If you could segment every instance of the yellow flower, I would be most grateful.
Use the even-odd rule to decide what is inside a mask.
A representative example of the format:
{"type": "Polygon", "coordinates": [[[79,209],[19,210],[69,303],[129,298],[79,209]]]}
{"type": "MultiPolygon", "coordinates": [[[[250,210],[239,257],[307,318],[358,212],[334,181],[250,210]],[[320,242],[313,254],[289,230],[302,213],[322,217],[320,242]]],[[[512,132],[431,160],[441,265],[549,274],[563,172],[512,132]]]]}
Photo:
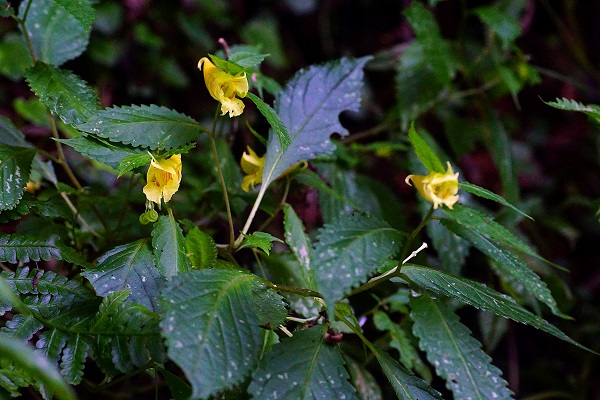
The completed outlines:
{"type": "Polygon", "coordinates": [[[262,177],[266,156],[258,157],[256,153],[248,146],[247,147],[248,153],[244,152],[240,161],[242,170],[247,175],[243,177],[241,188],[248,193],[250,185],[253,189],[255,185],[262,182],[262,177]]]}
{"type": "Polygon", "coordinates": [[[152,156],[152,160],[147,173],[147,185],[142,189],[148,200],[160,205],[161,198],[166,203],[170,200],[174,193],[178,191],[182,175],[182,169],[181,154],[176,154],[167,159],[157,160],[152,156]]]}
{"type": "Polygon", "coordinates": [[[234,76],[217,68],[207,57],[199,59],[198,68],[203,70],[204,78],[207,89],[212,97],[221,103],[222,116],[228,113],[230,117],[238,116],[243,113],[244,104],[240,99],[236,98],[236,95],[241,98],[245,97],[248,91],[248,81],[244,72],[234,76]]]}
{"type": "Polygon", "coordinates": [[[410,182],[411,180],[419,192],[424,199],[433,203],[434,209],[443,204],[452,209],[452,206],[459,200],[458,191],[458,173],[454,173],[449,162],[447,162],[448,169],[446,173],[432,172],[428,176],[418,175],[410,175],[405,179],[406,183],[412,186],[410,182]]]}
{"type": "Polygon", "coordinates": [[[41,186],[41,182],[28,181],[24,190],[30,193],[35,193],[41,186]]]}

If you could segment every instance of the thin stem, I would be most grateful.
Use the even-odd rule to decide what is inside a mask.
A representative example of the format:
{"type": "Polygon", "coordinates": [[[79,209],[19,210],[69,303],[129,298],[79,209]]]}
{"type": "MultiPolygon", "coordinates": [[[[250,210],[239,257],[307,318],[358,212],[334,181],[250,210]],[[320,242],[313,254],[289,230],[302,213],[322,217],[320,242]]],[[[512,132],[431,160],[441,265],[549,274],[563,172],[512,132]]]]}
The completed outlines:
{"type": "Polygon", "coordinates": [[[35,55],[31,41],[29,37],[29,33],[25,25],[31,5],[34,0],[29,0],[27,5],[22,19],[14,15],[11,15],[17,22],[21,28],[24,37],[31,57],[34,63],[37,61],[35,55]]]}
{"type": "Polygon", "coordinates": [[[83,188],[70,168],[66,160],[63,150],[62,145],[58,140],[60,139],[57,128],[55,120],[53,115],[48,111],[48,118],[50,122],[51,126],[52,136],[57,140],[55,140],[58,156],[58,162],[62,167],[73,184],[80,192],[83,188]]]}
{"type": "Polygon", "coordinates": [[[276,284],[271,282],[267,280],[262,280],[266,285],[275,290],[300,295],[304,297],[315,297],[323,299],[324,297],[320,292],[314,291],[310,289],[301,288],[297,288],[285,285],[276,284]]]}
{"type": "Polygon", "coordinates": [[[286,184],[282,198],[278,205],[276,209],[270,217],[264,221],[258,229],[258,231],[261,231],[267,226],[271,223],[276,216],[281,210],[286,201],[288,196],[291,183],[291,179],[288,177],[286,177],[286,184]]]}
{"type": "Polygon", "coordinates": [[[234,243],[234,248],[238,246],[242,241],[244,236],[249,230],[251,224],[257,212],[263,197],[268,186],[263,184],[260,189],[257,197],[241,233],[234,243]]]}
{"type": "Polygon", "coordinates": [[[216,126],[219,115],[219,107],[218,105],[215,115],[211,132],[207,132],[211,143],[211,147],[217,170],[219,180],[223,192],[223,196],[225,204],[229,228],[229,245],[232,249],[234,246],[234,230],[233,221],[230,204],[228,196],[228,192],[222,171],[219,158],[215,138],[214,140],[216,126]]]}
{"type": "Polygon", "coordinates": [[[433,206],[431,206],[426,216],[417,227],[412,231],[407,240],[403,248],[402,256],[400,257],[403,261],[407,257],[412,241],[420,232],[431,219],[433,215],[434,210],[433,206]]]}

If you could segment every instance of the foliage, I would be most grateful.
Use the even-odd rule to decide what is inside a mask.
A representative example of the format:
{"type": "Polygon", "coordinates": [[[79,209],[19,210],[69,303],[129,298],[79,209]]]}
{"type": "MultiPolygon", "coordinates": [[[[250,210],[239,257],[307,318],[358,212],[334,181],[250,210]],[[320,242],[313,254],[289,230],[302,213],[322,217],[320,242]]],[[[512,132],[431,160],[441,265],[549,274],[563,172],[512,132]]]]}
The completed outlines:
{"type": "MultiPolygon", "coordinates": [[[[227,3],[201,0],[174,6],[79,0],[27,0],[14,4],[0,0],[0,86],[29,96],[8,101],[0,94],[0,220],[3,224],[0,236],[0,396],[18,397],[37,392],[44,398],[91,398],[93,391],[103,398],[164,398],[365,399],[515,398],[526,393],[512,372],[502,373],[508,356],[494,348],[504,339],[516,364],[517,336],[532,335],[580,359],[597,356],[598,343],[588,334],[598,329],[571,318],[579,315],[557,256],[541,231],[555,225],[558,232],[577,238],[566,221],[549,219],[542,205],[559,201],[532,196],[520,183],[526,164],[516,150],[531,138],[514,136],[516,122],[504,115],[507,103],[517,111],[529,86],[540,82],[539,71],[519,46],[530,10],[525,2],[494,0],[473,8],[466,2],[410,1],[391,19],[391,4],[376,6],[403,44],[398,47],[373,43],[365,50],[338,48],[325,31],[338,26],[320,18],[321,40],[287,46],[296,22],[278,25],[273,11],[243,17],[227,3]],[[458,186],[458,203],[432,203],[403,182],[406,176],[430,176],[428,195],[446,196],[458,186]],[[245,104],[242,115],[231,118],[218,112],[230,98],[232,87],[245,104]],[[206,55],[219,69],[205,83],[194,63],[206,55]],[[457,32],[451,35],[440,17],[456,4],[457,32]],[[326,51],[311,65],[300,56],[307,43],[326,51]],[[251,172],[240,167],[240,156],[249,147],[258,149],[251,172]],[[224,31],[249,43],[232,45],[212,34],[224,31]],[[244,172],[258,185],[250,194],[240,189],[244,172]],[[472,160],[482,153],[488,158],[482,178],[472,160]],[[160,191],[159,204],[143,197],[148,189],[160,191]],[[145,171],[158,161],[166,161],[155,177],[145,171]]],[[[585,114],[594,124],[600,120],[600,106],[564,98],[541,104],[549,112],[573,111],[585,114]]],[[[287,1],[280,6],[294,14],[337,10],[338,5],[287,1]]],[[[343,3],[350,15],[370,5],[343,3]]],[[[592,222],[594,203],[580,195],[592,222]]],[[[582,309],[595,313],[586,296],[582,309]]],[[[349,24],[360,33],[361,23],[349,24]]]]}

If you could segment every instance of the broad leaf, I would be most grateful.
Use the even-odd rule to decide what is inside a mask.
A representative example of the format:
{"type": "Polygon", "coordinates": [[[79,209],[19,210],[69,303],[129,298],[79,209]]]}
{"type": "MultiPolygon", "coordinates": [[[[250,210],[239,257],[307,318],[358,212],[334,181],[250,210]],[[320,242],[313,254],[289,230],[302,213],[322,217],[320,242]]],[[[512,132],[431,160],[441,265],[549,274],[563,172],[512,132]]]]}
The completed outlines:
{"type": "Polygon", "coordinates": [[[264,232],[255,232],[249,235],[244,235],[244,239],[241,244],[239,248],[258,248],[264,251],[268,255],[269,255],[273,242],[276,241],[283,243],[283,241],[276,237],[268,233],[264,232]]]}
{"type": "Polygon", "coordinates": [[[534,219],[507,201],[502,197],[486,189],[470,183],[466,182],[459,182],[459,188],[477,196],[497,202],[505,206],[510,208],[520,214],[532,220],[534,219]]]}
{"type": "Polygon", "coordinates": [[[128,156],[122,159],[119,163],[117,169],[119,173],[118,178],[125,173],[130,171],[136,168],[146,165],[150,165],[152,159],[150,154],[146,153],[134,154],[128,156]]]}
{"type": "Polygon", "coordinates": [[[152,311],[158,309],[159,284],[160,275],[154,264],[154,257],[148,245],[148,239],[142,239],[128,244],[119,246],[109,251],[99,258],[96,266],[86,269],[82,275],[88,279],[99,296],[106,297],[111,294],[123,290],[131,291],[127,301],[136,302],[143,305],[152,311]]]}
{"type": "Polygon", "coordinates": [[[307,282],[312,281],[311,267],[312,251],[312,246],[309,238],[305,232],[303,223],[294,210],[288,203],[283,207],[284,215],[285,240],[301,267],[301,273],[307,282]]]}
{"type": "Polygon", "coordinates": [[[25,136],[19,130],[12,122],[12,121],[5,117],[0,115],[0,144],[9,145],[9,146],[26,147],[30,146],[25,139],[25,136]]]}
{"type": "Polygon", "coordinates": [[[90,136],[81,136],[81,137],[69,139],[58,139],[58,141],[71,147],[76,151],[85,156],[95,161],[97,161],[116,169],[125,158],[137,156],[140,154],[148,155],[146,152],[140,153],[142,150],[129,146],[116,143],[114,144],[104,142],[90,136]]]}
{"type": "Polygon", "coordinates": [[[499,3],[491,6],[478,7],[474,12],[502,41],[504,47],[507,48],[512,44],[521,33],[521,29],[517,20],[509,13],[499,7],[499,3]]]}
{"type": "Polygon", "coordinates": [[[62,260],[81,266],[87,266],[89,265],[78,252],[60,242],[58,236],[52,236],[46,239],[38,238],[27,235],[12,234],[12,235],[0,233],[0,262],[8,262],[14,264],[20,262],[39,261],[41,260],[48,261],[53,259],[62,260]]]}
{"type": "Polygon", "coordinates": [[[37,62],[32,68],[28,69],[25,75],[31,89],[48,109],[61,118],[64,123],[71,125],[77,125],[83,123],[97,111],[98,107],[98,99],[96,93],[80,78],[71,72],[57,68],[42,62],[37,62]]]}
{"type": "Polygon", "coordinates": [[[412,374],[403,368],[399,363],[386,353],[372,345],[371,349],[379,362],[384,373],[390,382],[399,400],[429,400],[442,399],[441,394],[429,386],[426,382],[412,374]]]}
{"type": "Polygon", "coordinates": [[[441,221],[446,227],[456,234],[467,240],[474,246],[495,261],[496,268],[500,271],[502,277],[510,282],[519,284],[550,308],[554,314],[566,318],[571,318],[560,311],[556,302],[546,284],[525,263],[512,253],[501,246],[495,241],[474,230],[465,227],[452,220],[444,219],[441,221]]]}
{"type": "Polygon", "coordinates": [[[409,131],[408,136],[411,143],[417,156],[421,162],[429,172],[434,172],[445,173],[446,169],[436,154],[423,138],[422,139],[417,132],[414,126],[414,122],[412,122],[409,131]]]}
{"type": "Polygon", "coordinates": [[[491,364],[491,359],[481,348],[481,344],[471,336],[469,329],[460,322],[458,317],[441,301],[436,301],[427,295],[411,298],[411,317],[414,322],[413,329],[414,334],[420,339],[420,348],[426,352],[429,362],[434,365],[439,376],[446,380],[446,387],[453,392],[454,398],[459,399],[513,399],[512,394],[502,376],[502,372],[498,368],[491,364]]]}
{"type": "Polygon", "coordinates": [[[271,291],[252,274],[234,271],[210,269],[180,273],[167,285],[163,293],[164,305],[161,327],[168,343],[168,353],[171,359],[181,367],[193,387],[193,397],[206,398],[243,381],[257,365],[261,354],[263,341],[260,326],[264,321],[264,313],[271,313],[266,309],[281,309],[281,299],[278,295],[276,305],[265,301],[263,295],[271,291]],[[260,315],[255,304],[259,304],[263,309],[260,315]]]}
{"type": "Polygon", "coordinates": [[[353,388],[348,381],[349,375],[344,368],[344,364],[339,347],[325,343],[326,326],[321,325],[302,331],[296,332],[293,337],[283,339],[281,343],[274,345],[271,351],[266,353],[253,377],[248,390],[256,399],[266,400],[283,399],[358,399],[353,388]]]}
{"type": "Polygon", "coordinates": [[[484,311],[489,311],[500,316],[540,329],[576,346],[589,351],[586,347],[576,342],[561,331],[540,317],[531,313],[516,303],[512,298],[497,292],[478,282],[456,277],[434,269],[411,264],[405,264],[401,271],[404,276],[416,284],[438,295],[444,295],[464,302],[484,311]]]}
{"type": "Polygon", "coordinates": [[[573,111],[577,112],[581,112],[587,115],[592,118],[600,124],[600,106],[596,105],[585,105],[574,100],[565,98],[557,99],[553,102],[544,102],[548,105],[561,110],[573,111]]]}
{"type": "Polygon", "coordinates": [[[77,126],[79,130],[117,142],[154,150],[158,148],[165,149],[184,146],[197,138],[201,131],[201,126],[193,119],[176,111],[167,108],[154,105],[146,105],[138,106],[129,106],[108,108],[97,112],[87,122],[77,126]]]}
{"type": "Polygon", "coordinates": [[[270,133],[262,181],[264,189],[287,169],[298,162],[333,152],[334,148],[329,137],[335,132],[345,137],[349,132],[339,123],[339,114],[345,110],[358,111],[360,104],[360,96],[363,85],[363,67],[371,57],[364,57],[356,60],[344,58],[338,61],[321,66],[312,66],[308,69],[298,72],[288,83],[283,91],[278,95],[275,105],[275,109],[281,121],[288,131],[292,143],[285,149],[282,148],[276,135],[270,133]]]}
{"type": "Polygon", "coordinates": [[[162,215],[154,225],[152,233],[152,244],[157,267],[161,274],[169,279],[180,272],[188,271],[190,267],[189,261],[186,256],[184,237],[181,229],[171,213],[167,216],[162,215]]]}
{"type": "Polygon", "coordinates": [[[187,251],[186,255],[190,260],[192,268],[200,269],[212,267],[216,260],[218,251],[215,243],[212,237],[198,228],[199,227],[194,227],[187,235],[185,238],[185,246],[187,251]]]}
{"type": "Polygon", "coordinates": [[[350,381],[357,391],[358,397],[363,400],[383,400],[381,390],[375,378],[364,365],[358,362],[346,355],[344,355],[344,360],[346,364],[346,368],[350,376],[350,381]]]}
{"type": "Polygon", "coordinates": [[[95,18],[93,7],[85,0],[38,0],[22,2],[19,9],[19,17],[23,18],[27,5],[31,2],[25,25],[27,29],[34,53],[37,59],[48,64],[59,66],[65,62],[79,56],[86,48],[88,43],[91,24],[95,18]]]}
{"type": "Polygon", "coordinates": [[[231,54],[229,60],[245,68],[251,68],[256,66],[260,64],[270,54],[261,54],[259,46],[237,45],[231,47],[231,54]]]}
{"type": "Polygon", "coordinates": [[[248,93],[247,96],[256,106],[261,113],[267,120],[279,140],[280,147],[284,150],[288,147],[291,142],[291,140],[286,128],[281,121],[273,108],[272,108],[258,97],[252,93],[248,93]]]}
{"type": "Polygon", "coordinates": [[[368,277],[376,273],[383,263],[395,255],[399,248],[403,238],[400,232],[392,228],[384,221],[361,214],[341,216],[335,223],[326,225],[319,230],[318,241],[315,246],[313,268],[318,290],[323,294],[329,310],[333,313],[334,303],[340,300],[353,288],[366,281],[368,277]]]}
{"type": "Polygon", "coordinates": [[[0,192],[0,210],[12,209],[20,201],[29,178],[32,162],[36,153],[35,149],[24,147],[18,147],[2,144],[0,144],[0,185],[2,189],[0,192]]]}

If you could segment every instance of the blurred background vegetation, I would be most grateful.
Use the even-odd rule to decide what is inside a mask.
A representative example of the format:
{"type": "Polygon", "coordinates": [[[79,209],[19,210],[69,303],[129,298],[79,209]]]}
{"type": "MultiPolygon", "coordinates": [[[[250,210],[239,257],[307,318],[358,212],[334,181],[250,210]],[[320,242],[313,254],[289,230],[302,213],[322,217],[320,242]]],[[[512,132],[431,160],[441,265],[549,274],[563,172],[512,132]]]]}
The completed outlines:
{"type": "MultiPolygon", "coordinates": [[[[345,56],[376,55],[366,70],[368,87],[363,97],[363,112],[345,116],[341,120],[354,136],[344,139],[334,163],[342,174],[358,174],[356,190],[347,194],[357,202],[367,201],[371,195],[390,200],[388,212],[401,211],[390,224],[402,227],[416,205],[413,191],[403,183],[410,167],[405,134],[408,122],[416,119],[460,169],[462,178],[500,194],[532,215],[536,222],[520,220],[508,212],[497,216],[504,223],[518,228],[545,258],[568,269],[568,273],[535,264],[564,311],[575,318],[573,322],[545,316],[574,339],[600,352],[600,232],[599,217],[600,181],[598,129],[582,114],[560,111],[543,104],[565,96],[585,104],[600,103],[600,1],[507,0],[489,1],[453,0],[423,2],[438,23],[415,26],[404,12],[413,2],[409,0],[252,0],[189,0],[171,1],[131,0],[115,1],[94,1],[97,15],[87,53],[64,65],[97,89],[102,105],[156,104],[175,109],[202,121],[211,121],[215,105],[206,90],[197,63],[199,58],[236,44],[258,45],[269,56],[260,71],[282,84],[300,68],[345,56]]],[[[600,359],[541,332],[509,322],[492,321],[486,316],[466,308],[460,315],[471,327],[482,326],[474,335],[482,341],[519,398],[540,399],[561,398],[600,399],[600,359]]],[[[52,151],[49,129],[43,113],[22,77],[23,66],[29,63],[28,53],[16,34],[14,21],[4,18],[0,20],[0,113],[15,122],[31,141],[52,151]]],[[[244,121],[264,135],[269,128],[250,103],[231,137],[231,150],[238,159],[246,145],[257,143],[244,121]]],[[[317,227],[325,218],[314,199],[314,189],[299,189],[289,197],[308,227],[317,227]]],[[[479,277],[483,257],[472,253],[462,273],[494,282],[491,276],[479,277]]],[[[101,179],[118,186],[111,174],[100,175],[92,168],[78,171],[89,186],[101,179]]]]}

